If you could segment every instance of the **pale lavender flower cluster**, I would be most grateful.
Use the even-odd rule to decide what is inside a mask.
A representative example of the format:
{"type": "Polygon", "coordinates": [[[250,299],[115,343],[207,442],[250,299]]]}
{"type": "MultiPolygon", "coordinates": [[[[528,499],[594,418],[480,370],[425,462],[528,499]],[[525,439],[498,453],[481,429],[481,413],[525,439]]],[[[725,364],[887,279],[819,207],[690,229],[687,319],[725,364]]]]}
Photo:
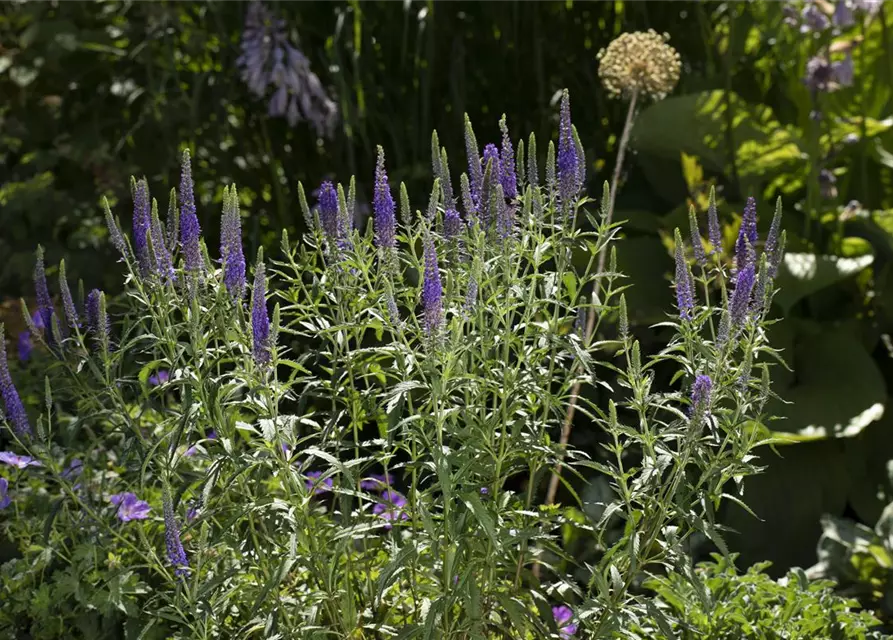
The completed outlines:
{"type": "Polygon", "coordinates": [[[18,469],[24,469],[31,466],[38,467],[43,465],[40,462],[29,456],[16,454],[12,452],[5,451],[0,453],[0,462],[18,469]]]}
{"type": "Polygon", "coordinates": [[[332,136],[338,113],[337,105],[327,94],[318,76],[310,70],[310,61],[292,42],[287,33],[285,21],[277,17],[258,0],[254,0],[249,6],[241,43],[241,53],[236,63],[241,69],[241,76],[251,92],[259,98],[264,98],[271,87],[273,92],[269,105],[269,116],[284,117],[293,128],[300,120],[305,119],[313,125],[318,135],[332,136]]]}
{"type": "Polygon", "coordinates": [[[409,516],[405,509],[408,503],[406,498],[402,494],[390,489],[381,492],[380,501],[376,503],[373,508],[373,513],[379,516],[385,520],[384,528],[388,530],[392,528],[392,522],[399,520],[408,520],[409,516]]]}
{"type": "Polygon", "coordinates": [[[563,639],[567,639],[576,634],[578,627],[577,623],[572,623],[573,615],[573,611],[566,605],[552,606],[552,611],[555,622],[559,629],[559,633],[563,639]]]}

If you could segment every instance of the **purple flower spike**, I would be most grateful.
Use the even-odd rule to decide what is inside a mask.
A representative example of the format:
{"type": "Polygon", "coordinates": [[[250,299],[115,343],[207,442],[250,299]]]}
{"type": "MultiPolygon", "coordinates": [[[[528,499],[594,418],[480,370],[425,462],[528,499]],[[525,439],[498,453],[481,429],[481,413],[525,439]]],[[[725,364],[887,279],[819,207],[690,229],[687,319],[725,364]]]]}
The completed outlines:
{"type": "Polygon", "coordinates": [[[324,181],[321,185],[318,191],[318,215],[324,232],[328,239],[332,242],[336,241],[339,236],[340,218],[339,205],[337,193],[331,181],[324,181]]]}
{"type": "Polygon", "coordinates": [[[683,254],[684,248],[680,232],[677,227],[675,234],[675,261],[676,265],[675,278],[675,285],[678,311],[682,320],[691,320],[691,314],[694,307],[694,295],[693,284],[689,270],[683,254]]]}
{"type": "Polygon", "coordinates": [[[715,192],[711,187],[708,209],[708,237],[714,253],[718,255],[722,253],[722,237],[715,199],[715,192]]]}
{"type": "Polygon", "coordinates": [[[246,290],[246,266],[242,243],[241,218],[238,201],[238,195],[234,184],[224,197],[224,208],[221,229],[221,256],[223,263],[224,283],[228,291],[234,300],[240,301],[244,298],[246,290]]]}
{"type": "Polygon", "coordinates": [[[451,239],[458,237],[462,232],[465,225],[456,209],[451,207],[445,211],[444,216],[443,227],[444,237],[451,239]]]}
{"type": "Polygon", "coordinates": [[[406,498],[398,492],[391,490],[386,490],[381,495],[382,502],[377,503],[373,508],[373,513],[383,518],[386,522],[384,528],[388,530],[392,528],[392,522],[399,520],[408,520],[410,515],[403,509],[407,504],[406,498]]]}
{"type": "Polygon", "coordinates": [[[38,467],[43,465],[40,462],[29,456],[16,454],[12,452],[5,451],[0,453],[0,462],[19,469],[25,469],[26,467],[33,466],[38,467]]]}
{"type": "MultiPolygon", "coordinates": [[[[488,162],[491,162],[490,181],[491,187],[501,180],[503,172],[502,161],[497,147],[493,144],[487,144],[484,148],[481,164],[485,171],[488,162]]],[[[487,206],[487,202],[479,202],[482,208],[487,206]]]]}
{"type": "Polygon", "coordinates": [[[8,495],[8,482],[6,478],[0,477],[0,510],[7,508],[11,504],[11,500],[8,495]]]}
{"type": "Polygon", "coordinates": [[[189,573],[189,562],[182,544],[180,534],[180,530],[173,510],[173,506],[169,495],[166,492],[163,498],[163,508],[165,527],[165,537],[168,560],[175,569],[175,576],[181,577],[189,573]]]}
{"type": "Polygon", "coordinates": [[[697,375],[692,389],[691,400],[691,415],[696,416],[700,415],[709,408],[711,398],[712,386],[712,379],[707,375],[697,375]]]}
{"type": "MultiPolygon", "coordinates": [[[[482,187],[483,177],[483,167],[480,160],[477,143],[470,120],[467,114],[465,116],[465,143],[468,166],[468,178],[470,189],[471,203],[475,209],[486,204],[480,202],[480,195],[482,187]]],[[[470,215],[471,211],[466,212],[470,215]]]]}
{"type": "Polygon", "coordinates": [[[385,158],[383,148],[379,145],[375,176],[374,197],[373,202],[375,234],[375,242],[377,247],[385,249],[393,249],[396,245],[396,232],[395,203],[389,185],[385,165],[385,158]]]}
{"type": "Polygon", "coordinates": [[[184,149],[182,156],[181,175],[178,198],[180,205],[180,239],[184,257],[186,270],[194,276],[201,276],[204,271],[204,263],[200,246],[201,230],[196,211],[190,154],[188,149],[184,149]]]}
{"type": "Polygon", "coordinates": [[[566,605],[552,606],[553,617],[558,628],[562,638],[569,638],[575,634],[578,628],[577,624],[571,623],[573,616],[572,610],[566,605]]]}
{"type": "Polygon", "coordinates": [[[149,238],[151,223],[150,194],[147,180],[143,178],[136,182],[133,198],[133,232],[134,248],[138,262],[141,276],[145,278],[151,273],[152,267],[150,263],[149,246],[149,238]]]}
{"type": "Polygon", "coordinates": [[[150,510],[150,506],[147,502],[139,500],[135,494],[131,492],[126,492],[109,496],[109,501],[117,507],[116,516],[121,522],[127,522],[135,520],[143,520],[148,518],[150,510]]]}
{"type": "Polygon", "coordinates": [[[44,253],[42,247],[38,247],[33,277],[35,289],[37,306],[36,314],[40,317],[40,327],[43,329],[46,342],[50,347],[54,346],[55,342],[52,329],[52,322],[55,311],[49,292],[46,277],[44,261],[44,253]]]}
{"type": "Polygon", "coordinates": [[[830,20],[813,1],[808,1],[802,11],[801,15],[802,21],[800,29],[801,33],[818,32],[823,31],[830,26],[830,20]]]}
{"type": "Polygon", "coordinates": [[[86,310],[87,324],[88,333],[92,335],[97,344],[101,346],[109,344],[110,325],[110,321],[107,313],[103,313],[102,306],[102,293],[99,289],[94,289],[88,294],[85,306],[86,310]]]}
{"type": "Polygon", "coordinates": [[[31,339],[31,335],[29,331],[24,331],[19,333],[17,340],[17,347],[18,357],[20,362],[27,362],[30,358],[32,353],[33,347],[31,339]]]}
{"type": "Polygon", "coordinates": [[[0,324],[0,394],[3,400],[6,418],[16,434],[22,437],[32,435],[31,427],[23,404],[9,372],[4,331],[0,324]]]}
{"type": "Polygon", "coordinates": [[[425,258],[424,281],[422,291],[422,302],[424,313],[424,319],[423,323],[426,334],[430,337],[434,337],[439,331],[443,317],[442,297],[443,293],[439,270],[437,255],[433,240],[428,238],[425,249],[425,258]]]}
{"type": "Polygon", "coordinates": [[[319,495],[331,491],[333,488],[333,477],[328,477],[320,481],[323,471],[310,471],[305,474],[305,485],[308,491],[312,490],[314,495],[319,495]]]}
{"type": "Polygon", "coordinates": [[[757,209],[754,197],[748,197],[744,210],[735,249],[736,253],[736,265],[739,270],[743,269],[748,263],[752,262],[750,254],[758,239],[757,222],[757,209]]]}
{"type": "Polygon", "coordinates": [[[731,329],[733,334],[742,326],[746,318],[751,296],[755,282],[755,265],[751,263],[738,273],[735,289],[731,297],[729,304],[729,312],[731,329]]]}
{"type": "Polygon", "coordinates": [[[518,194],[517,189],[517,179],[515,169],[515,159],[513,147],[509,135],[505,115],[503,115],[499,124],[502,135],[501,155],[500,158],[502,170],[500,174],[500,178],[503,189],[504,196],[510,200],[516,198],[518,194]]]}
{"type": "Polygon", "coordinates": [[[271,359],[270,346],[270,322],[267,310],[265,272],[261,254],[258,259],[255,274],[251,300],[252,318],[251,322],[253,341],[252,355],[256,364],[260,366],[268,365],[271,359]]]}
{"type": "Polygon", "coordinates": [[[559,138],[557,157],[557,167],[560,199],[562,207],[569,213],[579,190],[579,182],[578,178],[580,161],[574,139],[572,126],[568,91],[564,90],[561,101],[560,109],[559,138]]]}

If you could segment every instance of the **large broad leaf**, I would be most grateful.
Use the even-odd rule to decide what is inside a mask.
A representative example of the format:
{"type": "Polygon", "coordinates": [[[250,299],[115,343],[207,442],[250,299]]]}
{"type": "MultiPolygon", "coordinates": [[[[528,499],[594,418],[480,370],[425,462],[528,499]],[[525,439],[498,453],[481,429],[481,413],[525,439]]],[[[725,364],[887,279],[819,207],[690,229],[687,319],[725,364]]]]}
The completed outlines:
{"type": "Polygon", "coordinates": [[[865,255],[854,258],[843,258],[835,256],[823,256],[807,253],[789,253],[784,256],[777,280],[780,290],[774,300],[781,308],[785,314],[801,299],[826,287],[834,284],[858,273],[872,264],[874,260],[873,255],[865,255]]]}
{"type": "Polygon", "coordinates": [[[800,130],[793,127],[782,125],[768,106],[748,104],[733,92],[716,90],[664,99],[644,109],[637,119],[633,131],[633,144],[636,150],[678,160],[680,151],[699,158],[707,169],[727,172],[733,153],[738,176],[743,180],[751,181],[801,167],[804,163],[800,130]]]}
{"type": "Polygon", "coordinates": [[[771,425],[777,430],[789,433],[797,440],[809,440],[856,436],[867,426],[883,416],[886,402],[886,386],[882,375],[871,356],[851,330],[843,327],[828,331],[811,333],[801,332],[795,338],[793,352],[784,354],[785,359],[794,368],[795,375],[774,386],[774,390],[787,404],[776,401],[770,402],[769,412],[783,418],[771,425]]]}

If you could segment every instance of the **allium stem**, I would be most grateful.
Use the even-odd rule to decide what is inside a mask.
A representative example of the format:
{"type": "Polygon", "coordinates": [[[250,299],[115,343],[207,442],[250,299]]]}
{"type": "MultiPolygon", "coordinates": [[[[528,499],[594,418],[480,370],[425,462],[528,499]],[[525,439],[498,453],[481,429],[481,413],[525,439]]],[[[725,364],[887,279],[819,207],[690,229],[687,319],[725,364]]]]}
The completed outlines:
{"type": "MultiPolygon", "coordinates": [[[[630,96],[630,100],[623,131],[619,142],[617,159],[615,165],[610,188],[607,211],[604,222],[605,226],[610,225],[612,219],[617,190],[626,149],[628,145],[632,126],[634,121],[638,90],[633,90],[630,96]]],[[[581,383],[576,382],[571,392],[569,404],[561,432],[560,441],[562,456],[570,437],[576,405],[581,383]]],[[[562,465],[560,461],[556,466],[551,477],[546,496],[545,503],[552,504],[556,498],[562,465]]],[[[597,297],[597,292],[604,269],[607,252],[604,248],[599,256],[593,289],[593,297],[597,297]]],[[[586,332],[587,340],[592,333],[597,313],[591,313],[587,319],[586,332]]]]}

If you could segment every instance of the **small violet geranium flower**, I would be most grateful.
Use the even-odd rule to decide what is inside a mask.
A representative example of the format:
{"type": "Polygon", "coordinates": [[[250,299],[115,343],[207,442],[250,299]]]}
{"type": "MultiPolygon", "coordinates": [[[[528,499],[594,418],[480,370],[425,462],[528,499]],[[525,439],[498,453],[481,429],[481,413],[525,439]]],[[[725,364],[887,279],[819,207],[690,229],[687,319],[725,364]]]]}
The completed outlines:
{"type": "MultiPolygon", "coordinates": [[[[188,457],[194,456],[197,452],[197,444],[194,444],[185,450],[184,455],[188,457]]],[[[206,434],[206,440],[216,440],[217,436],[216,431],[212,430],[206,434]]]]}
{"type": "Polygon", "coordinates": [[[109,496],[109,501],[114,505],[118,507],[116,513],[119,520],[123,522],[128,522],[134,520],[142,520],[148,518],[150,507],[147,502],[139,500],[135,494],[131,492],[126,492],[109,496]]]}
{"type": "Polygon", "coordinates": [[[323,471],[310,471],[305,474],[305,485],[307,489],[313,491],[314,495],[318,495],[332,490],[333,486],[333,478],[329,477],[324,479],[320,482],[323,471]]]}
{"type": "Polygon", "coordinates": [[[153,374],[148,377],[148,383],[152,386],[157,386],[168,382],[170,378],[170,373],[166,370],[159,370],[153,374]]]}
{"type": "Polygon", "coordinates": [[[19,455],[11,452],[0,452],[0,462],[15,467],[19,469],[23,469],[29,466],[42,466],[41,463],[28,456],[19,455]]]}
{"type": "Polygon", "coordinates": [[[403,508],[407,505],[407,501],[405,497],[395,491],[387,490],[381,494],[382,501],[373,507],[373,513],[388,521],[384,524],[385,529],[392,529],[392,522],[399,519],[408,520],[409,516],[403,508]]]}
{"type": "Polygon", "coordinates": [[[361,489],[369,491],[381,491],[392,485],[392,483],[389,474],[370,474],[369,476],[361,480],[359,485],[361,489]]]}
{"type": "Polygon", "coordinates": [[[570,622],[573,617],[573,613],[569,606],[563,605],[552,607],[553,616],[562,638],[569,638],[577,632],[577,625],[570,622]]]}

